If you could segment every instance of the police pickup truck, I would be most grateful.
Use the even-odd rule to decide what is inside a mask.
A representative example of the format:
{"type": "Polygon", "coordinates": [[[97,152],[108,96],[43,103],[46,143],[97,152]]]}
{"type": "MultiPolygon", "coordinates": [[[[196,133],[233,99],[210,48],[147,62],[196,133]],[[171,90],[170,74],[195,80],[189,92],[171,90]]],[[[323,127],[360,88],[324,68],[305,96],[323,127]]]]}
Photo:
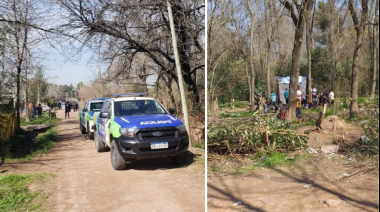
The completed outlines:
{"type": "Polygon", "coordinates": [[[174,164],[180,164],[187,161],[187,152],[189,145],[189,140],[185,125],[179,119],[172,115],[174,112],[173,108],[166,110],[159,102],[152,98],[146,97],[148,93],[135,93],[131,94],[112,94],[110,99],[105,101],[98,116],[94,118],[96,123],[94,137],[96,150],[101,153],[110,147],[111,161],[112,165],[115,170],[121,170],[126,168],[126,162],[147,158],[169,157],[174,164]]]}
{"type": "Polygon", "coordinates": [[[109,99],[107,98],[92,98],[92,99],[86,102],[83,109],[80,110],[78,114],[80,123],[80,130],[82,134],[88,133],[90,139],[93,139],[94,131],[94,123],[93,119],[95,114],[100,112],[100,110],[105,100],[109,99]]]}

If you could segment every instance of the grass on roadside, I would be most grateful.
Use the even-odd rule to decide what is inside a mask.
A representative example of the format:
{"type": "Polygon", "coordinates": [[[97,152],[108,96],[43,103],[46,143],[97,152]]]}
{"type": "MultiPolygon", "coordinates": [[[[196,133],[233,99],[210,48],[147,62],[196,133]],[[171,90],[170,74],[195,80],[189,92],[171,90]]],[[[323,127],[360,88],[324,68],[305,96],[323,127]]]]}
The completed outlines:
{"type": "MultiPolygon", "coordinates": [[[[306,152],[291,154],[295,157],[290,157],[288,153],[282,153],[274,151],[272,152],[266,152],[262,151],[264,152],[259,152],[253,155],[248,159],[252,165],[246,166],[237,166],[233,165],[230,167],[222,165],[214,164],[208,167],[208,172],[215,173],[226,173],[236,175],[240,175],[253,172],[260,168],[271,168],[283,166],[291,166],[298,161],[309,160],[312,156],[306,152]]],[[[230,163],[233,164],[235,163],[230,163]]]]}
{"type": "Polygon", "coordinates": [[[54,175],[42,174],[8,174],[0,177],[0,211],[43,211],[44,205],[45,205],[44,200],[47,197],[42,191],[38,190],[33,191],[30,187],[35,184],[44,183],[51,179],[55,177],[54,175]]]}
{"type": "Polygon", "coordinates": [[[202,149],[204,150],[205,148],[205,144],[204,143],[200,143],[192,142],[192,147],[202,149]]]}
{"type": "Polygon", "coordinates": [[[7,158],[9,159],[24,160],[29,160],[32,158],[48,152],[48,150],[52,148],[54,144],[54,141],[58,132],[56,127],[54,127],[49,129],[43,134],[42,135],[35,138],[32,143],[30,149],[27,154],[23,157],[14,157],[13,154],[25,145],[26,140],[25,138],[18,135],[12,136],[9,142],[10,149],[10,152],[7,158]]]}
{"type": "Polygon", "coordinates": [[[36,116],[35,118],[31,118],[31,121],[29,122],[25,122],[25,118],[21,118],[20,123],[21,126],[33,125],[37,124],[41,124],[54,123],[58,122],[58,120],[57,118],[53,118],[50,120],[49,121],[48,114],[47,112],[43,113],[42,112],[42,116],[43,117],[39,118],[36,116]]]}

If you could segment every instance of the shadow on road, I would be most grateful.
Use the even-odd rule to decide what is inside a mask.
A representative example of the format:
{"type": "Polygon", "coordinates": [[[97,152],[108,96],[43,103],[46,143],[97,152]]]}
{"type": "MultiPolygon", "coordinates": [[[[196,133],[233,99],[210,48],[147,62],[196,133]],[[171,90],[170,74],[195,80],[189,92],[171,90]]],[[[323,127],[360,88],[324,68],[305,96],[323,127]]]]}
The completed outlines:
{"type": "MultiPolygon", "coordinates": [[[[218,177],[217,182],[209,176],[208,191],[208,201],[213,199],[223,201],[234,201],[232,202],[242,201],[244,208],[250,211],[264,211],[263,209],[256,207],[248,202],[258,201],[260,196],[272,195],[273,198],[280,195],[284,197],[281,201],[283,204],[285,200],[289,204],[290,199],[285,198],[287,193],[292,193],[300,189],[298,186],[305,184],[312,184],[312,187],[302,193],[303,199],[298,201],[293,199],[297,204],[294,204],[294,208],[287,208],[284,206],[284,211],[290,210],[295,211],[305,211],[304,203],[302,201],[309,201],[305,198],[313,199],[315,194],[322,191],[328,194],[322,196],[331,196],[341,200],[355,208],[359,211],[371,211],[380,209],[377,201],[370,202],[365,198],[358,197],[355,192],[346,187],[345,184],[339,183],[339,180],[328,178],[322,167],[313,166],[313,170],[308,170],[302,165],[294,165],[293,169],[268,168],[279,176],[271,179],[271,182],[263,180],[262,176],[254,174],[253,175],[244,177],[240,176],[232,177],[232,180],[227,180],[223,177],[218,177]],[[282,183],[296,183],[282,186],[282,183]],[[251,195],[250,199],[242,198],[251,195]],[[251,181],[248,185],[252,187],[246,187],[248,181],[251,181]],[[273,184],[269,188],[268,184],[273,184]],[[214,184],[211,180],[215,182],[214,184]]],[[[358,173],[363,174],[378,169],[378,166],[373,168],[361,167],[358,173]]],[[[359,189],[361,193],[369,192],[371,189],[360,184],[354,189],[359,189]]],[[[224,207],[213,205],[209,207],[213,209],[225,209],[224,207]]],[[[377,189],[372,190],[372,194],[379,190],[377,189]]],[[[278,201],[276,207],[280,206],[278,201]]],[[[276,203],[276,198],[272,200],[276,203]]]]}

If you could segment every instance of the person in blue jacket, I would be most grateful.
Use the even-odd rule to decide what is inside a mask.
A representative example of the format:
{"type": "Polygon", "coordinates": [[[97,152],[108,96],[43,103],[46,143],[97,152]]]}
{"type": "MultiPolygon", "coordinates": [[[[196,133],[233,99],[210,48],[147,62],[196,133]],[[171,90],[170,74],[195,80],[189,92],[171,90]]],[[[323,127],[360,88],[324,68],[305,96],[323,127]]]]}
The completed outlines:
{"type": "Polygon", "coordinates": [[[276,106],[277,98],[276,94],[273,92],[270,94],[271,104],[271,109],[272,109],[276,106]]]}
{"type": "Polygon", "coordinates": [[[286,99],[286,104],[288,104],[289,100],[289,91],[287,87],[284,93],[285,101],[286,99]]]}

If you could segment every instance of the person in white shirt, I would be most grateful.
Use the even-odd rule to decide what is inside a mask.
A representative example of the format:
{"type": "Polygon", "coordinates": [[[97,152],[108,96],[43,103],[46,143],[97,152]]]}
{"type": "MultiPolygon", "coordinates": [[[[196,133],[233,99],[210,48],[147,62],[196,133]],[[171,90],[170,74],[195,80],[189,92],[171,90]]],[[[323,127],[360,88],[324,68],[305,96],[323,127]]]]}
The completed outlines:
{"type": "Polygon", "coordinates": [[[334,105],[334,93],[332,89],[331,88],[329,95],[329,101],[330,105],[334,105]]]}
{"type": "Polygon", "coordinates": [[[311,86],[312,97],[313,107],[318,107],[318,102],[317,89],[313,86],[311,86]]]}
{"type": "Polygon", "coordinates": [[[296,100],[297,98],[297,107],[301,107],[302,99],[302,91],[300,91],[299,85],[296,93],[297,95],[296,100]]]}

